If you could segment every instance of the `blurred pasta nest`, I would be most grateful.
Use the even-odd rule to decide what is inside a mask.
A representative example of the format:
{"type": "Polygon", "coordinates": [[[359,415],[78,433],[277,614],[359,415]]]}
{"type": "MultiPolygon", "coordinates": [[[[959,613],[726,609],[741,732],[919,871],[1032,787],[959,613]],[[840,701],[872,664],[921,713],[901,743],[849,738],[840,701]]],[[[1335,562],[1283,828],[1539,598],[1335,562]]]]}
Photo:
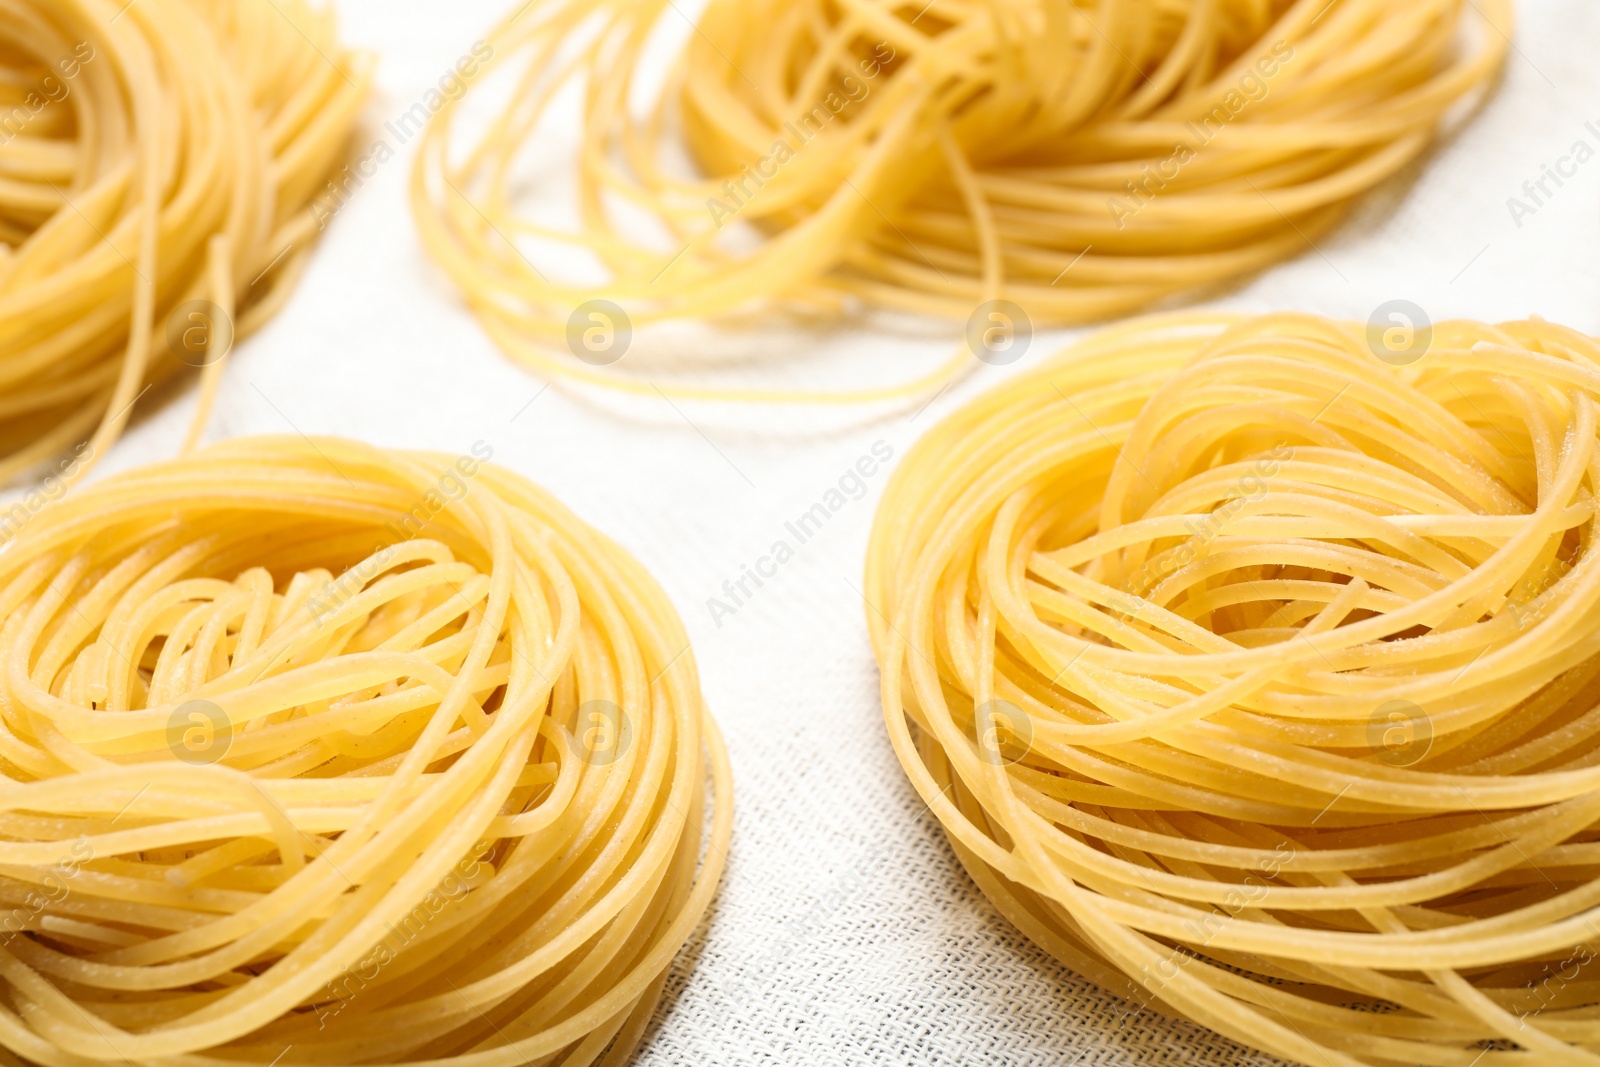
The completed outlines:
{"type": "Polygon", "coordinates": [[[1186,316],[1145,319],[1105,331],[954,413],[910,451],[886,490],[870,545],[866,588],[889,732],[903,765],[985,894],[1039,945],[1104,986],[1299,1064],[1584,1063],[1600,1045],[1593,949],[1600,932],[1600,564],[1594,535],[1600,471],[1600,342],[1545,321],[1372,328],[1287,313],[1256,319],[1186,316]]]}
{"type": "Polygon", "coordinates": [[[0,481],[11,479],[94,434],[89,462],[105,453],[147,387],[184,369],[220,361],[232,339],[258,327],[280,308],[299,276],[320,228],[310,205],[337,170],[372,79],[369,60],[338,45],[332,12],[300,0],[240,3],[233,0],[12,0],[0,22],[0,481]]]}
{"type": "Polygon", "coordinates": [[[0,1046],[27,1062],[57,1065],[188,1057],[215,1063],[621,1064],[643,1035],[676,955],[711,902],[726,854],[731,818],[728,766],[679,620],[659,588],[634,560],[526,480],[487,463],[487,445],[460,457],[382,451],[349,441],[249,438],[75,489],[35,517],[0,556],[0,772],[0,1046]]]}
{"type": "Polygon", "coordinates": [[[417,161],[413,197],[424,239],[503,347],[544,370],[615,384],[627,376],[587,369],[564,354],[569,314],[604,299],[622,309],[635,329],[658,319],[736,314],[776,299],[816,310],[857,302],[965,319],[981,301],[1008,299],[1042,325],[1107,317],[1237,276],[1307,249],[1363,194],[1419,157],[1451,113],[1480,98],[1503,64],[1513,26],[1510,0],[1106,0],[1016,0],[888,4],[867,0],[711,0],[690,30],[668,0],[538,0],[520,6],[491,36],[493,70],[512,70],[505,93],[473,85],[439,112],[417,161]],[[583,109],[575,163],[576,228],[520,207],[530,157],[544,164],[567,102],[583,109]],[[684,38],[658,92],[663,39],[684,38]],[[479,93],[498,114],[458,120],[479,93]],[[685,150],[702,176],[681,177],[685,150]]]}

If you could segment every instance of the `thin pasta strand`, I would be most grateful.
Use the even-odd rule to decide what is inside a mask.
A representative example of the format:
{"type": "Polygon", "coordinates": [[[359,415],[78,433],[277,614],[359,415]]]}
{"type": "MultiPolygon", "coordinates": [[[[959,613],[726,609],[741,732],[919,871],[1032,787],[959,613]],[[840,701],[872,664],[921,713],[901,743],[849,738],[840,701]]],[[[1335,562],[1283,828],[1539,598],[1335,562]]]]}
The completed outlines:
{"type": "MultiPolygon", "coordinates": [[[[115,442],[145,391],[191,365],[209,365],[208,337],[242,337],[282,305],[313,245],[317,227],[309,205],[340,163],[371,84],[371,59],[339,46],[332,12],[303,0],[139,0],[0,0],[0,353],[0,482],[13,480],[88,437],[91,446],[71,474],[80,478],[115,442]],[[174,351],[173,336],[198,342],[199,351],[174,351]]],[[[210,369],[202,386],[204,408],[219,372],[210,369]]]]}
{"type": "MultiPolygon", "coordinates": [[[[198,400],[180,454],[187,454],[198,446],[213,409],[223,370],[234,339],[230,328],[226,337],[211,341],[219,350],[209,354],[201,373],[198,400]]],[[[208,247],[208,277],[212,301],[222,319],[231,323],[236,315],[236,302],[233,284],[228,268],[232,260],[229,241],[225,234],[213,235],[208,247]]]]}
{"type": "Polygon", "coordinates": [[[679,619],[661,589],[633,559],[528,481],[488,463],[481,443],[464,457],[392,452],[338,439],[241,438],[76,489],[31,524],[0,556],[0,1048],[46,1067],[177,1058],[196,1065],[369,1063],[495,1067],[624,1063],[644,1033],[673,960],[708,909],[726,859],[731,823],[730,768],[679,619]]]}
{"type": "Polygon", "coordinates": [[[1365,192],[1418,158],[1450,112],[1483,96],[1503,65],[1513,28],[1512,0],[1110,0],[1100,3],[976,0],[886,6],[873,0],[712,0],[687,36],[666,83],[643,115],[630,110],[651,45],[683,19],[670,0],[537,0],[517,6],[489,37],[488,71],[504,71],[489,122],[470,103],[497,79],[478,76],[431,120],[412,173],[412,204],[424,243],[500,347],[542,375],[625,391],[719,401],[874,402],[909,396],[948,381],[972,360],[967,348],[915,380],[856,390],[731,389],[685,378],[671,383],[573,358],[569,319],[604,300],[619,306],[635,330],[665,320],[759,315],[786,308],[829,314],[860,303],[962,320],[984,301],[1010,300],[1041,326],[1107,318],[1230,280],[1307,249],[1365,192]],[[545,224],[524,211],[516,191],[528,159],[544,149],[555,104],[581,95],[581,143],[573,165],[577,224],[545,224]],[[687,150],[703,177],[676,177],[672,160],[687,150]]]}
{"type": "Polygon", "coordinates": [[[1593,972],[1600,922],[1600,559],[1595,546],[1600,464],[1600,341],[1543,321],[1437,324],[1396,350],[1375,329],[1298,314],[1254,318],[1172,314],[1106,330],[949,416],[909,453],[887,487],[870,542],[865,588],[889,735],[903,766],[983,892],[1040,946],[1109,989],[1299,1064],[1547,1065],[1600,1063],[1600,981],[1593,972]]]}

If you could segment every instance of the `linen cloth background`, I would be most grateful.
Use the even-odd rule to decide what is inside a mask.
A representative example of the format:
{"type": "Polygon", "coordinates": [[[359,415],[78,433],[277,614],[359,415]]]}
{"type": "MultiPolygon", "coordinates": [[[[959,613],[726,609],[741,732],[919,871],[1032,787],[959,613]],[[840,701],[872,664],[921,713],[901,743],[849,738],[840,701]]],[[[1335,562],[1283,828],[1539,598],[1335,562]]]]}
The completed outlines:
{"type": "MultiPolygon", "coordinates": [[[[714,621],[707,605],[879,440],[900,459],[916,437],[956,404],[1049,356],[1070,333],[1037,336],[1022,361],[1005,369],[980,366],[919,415],[913,409],[832,433],[742,432],[653,399],[631,419],[535,379],[496,350],[422,251],[404,198],[414,141],[370,179],[331,222],[304,281],[282,315],[235,351],[207,439],[264,433],[341,434],[388,446],[459,452],[484,439],[501,462],[546,486],[647,564],[677,604],[692,638],[707,698],[728,740],[736,777],[737,819],[728,870],[715,908],[681,957],[638,1062],[643,1067],[730,1065],[1263,1065],[1275,1062],[1200,1029],[1137,1011],[1056,964],[1004,922],[970,883],[899,767],[885,737],[859,587],[866,536],[887,473],[883,470],[734,615],[714,621]]],[[[1292,308],[1361,320],[1389,298],[1413,299],[1433,316],[1501,320],[1534,314],[1600,334],[1600,158],[1589,160],[1537,214],[1515,222],[1506,201],[1580,140],[1600,149],[1600,7],[1591,0],[1522,0],[1519,30],[1502,87],[1476,119],[1363,204],[1347,225],[1297,257],[1205,303],[1252,312],[1292,308]]],[[[345,40],[379,54],[378,90],[367,111],[368,140],[408,108],[505,13],[509,0],[338,0],[345,40]]],[[[193,382],[142,412],[100,473],[174,454],[193,406],[193,382]]],[[[949,350],[959,327],[940,323],[915,343],[927,364],[949,350]]],[[[678,3],[686,28],[697,5],[678,3]]]]}

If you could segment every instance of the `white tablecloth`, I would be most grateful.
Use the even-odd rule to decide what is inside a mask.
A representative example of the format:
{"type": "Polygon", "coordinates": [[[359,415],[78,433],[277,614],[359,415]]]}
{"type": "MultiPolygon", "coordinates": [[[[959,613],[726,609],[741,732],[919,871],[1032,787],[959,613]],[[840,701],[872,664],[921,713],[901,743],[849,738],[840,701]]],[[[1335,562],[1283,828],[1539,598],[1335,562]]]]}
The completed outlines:
{"type": "MultiPolygon", "coordinates": [[[[412,144],[366,183],[334,220],[301,288],[278,320],[237,350],[208,437],[295,431],[347,435],[390,446],[462,451],[482,438],[502,462],[545,485],[636,554],[672,595],[689,628],[711,706],[726,733],[736,771],[738,812],[729,870],[713,912],[682,956],[639,1061],[644,1067],[770,1064],[1240,1065],[1273,1063],[1201,1030],[1130,1009],[1053,962],[1012,930],[974,889],[904,778],[884,736],[859,587],[865,539],[886,474],[881,469],[735,613],[714,618],[707,601],[759,557],[879,441],[897,457],[941,412],[1049,354],[1066,335],[1041,336],[1017,366],[979,369],[914,420],[909,413],[827,434],[744,432],[651,402],[641,419],[624,419],[536,380],[498,353],[421,250],[404,199],[412,144]]],[[[1588,162],[1534,215],[1514,221],[1506,201],[1581,140],[1600,149],[1600,8],[1589,0],[1523,0],[1522,25],[1503,87],[1478,119],[1363,205],[1349,225],[1304,254],[1229,292],[1213,305],[1250,311],[1294,308],[1364,320],[1383,301],[1402,296],[1443,317],[1515,318],[1532,314],[1600,333],[1600,158],[1588,162]]],[[[409,107],[501,14],[506,0],[339,0],[347,39],[382,55],[368,137],[409,107]]],[[[106,471],[174,454],[195,399],[192,386],[145,413],[109,459],[106,471]]],[[[909,345],[934,360],[956,335],[942,326],[909,345]]]]}

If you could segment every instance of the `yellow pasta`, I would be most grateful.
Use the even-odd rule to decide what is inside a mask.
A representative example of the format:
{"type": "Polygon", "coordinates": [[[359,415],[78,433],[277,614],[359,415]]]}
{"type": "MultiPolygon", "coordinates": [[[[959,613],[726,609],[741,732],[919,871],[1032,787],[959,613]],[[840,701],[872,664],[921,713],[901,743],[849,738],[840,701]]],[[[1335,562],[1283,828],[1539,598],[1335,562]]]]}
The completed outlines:
{"type": "Polygon", "coordinates": [[[623,1063],[641,1038],[675,957],[707,909],[723,866],[732,822],[728,758],[703,701],[684,629],[658,585],[624,552],[526,480],[488,464],[482,442],[464,456],[387,452],[340,439],[245,438],[77,489],[40,514],[0,556],[0,1042],[8,1060],[63,1067],[88,1063],[497,1065],[623,1063]]]}
{"type": "Polygon", "coordinates": [[[145,389],[190,366],[206,366],[199,425],[231,339],[259,327],[283,305],[317,236],[318,220],[309,208],[340,162],[371,81],[369,61],[338,46],[331,11],[288,0],[0,0],[0,481],[10,480],[90,437],[83,471],[113,444],[145,389]]]}
{"type": "MultiPolygon", "coordinates": [[[[431,124],[413,174],[412,201],[424,241],[502,348],[541,373],[647,393],[669,385],[603,366],[621,355],[612,331],[683,317],[731,317],[786,308],[829,312],[865,304],[964,320],[987,301],[1009,300],[1040,326],[1096,320],[1229,280],[1311,247],[1360,195],[1418,158],[1450,111],[1479,98],[1503,65],[1513,24],[1511,0],[911,0],[712,0],[691,30],[671,0],[537,0],[519,4],[490,37],[491,69],[508,70],[489,122],[470,105],[486,79],[445,105],[431,124]],[[577,225],[555,223],[525,189],[531,161],[543,181],[562,106],[581,99],[581,135],[574,170],[577,225]],[[673,35],[685,38],[663,88],[641,116],[635,98],[655,90],[648,59],[673,35]],[[686,151],[702,176],[677,164],[686,151]]],[[[945,381],[972,356],[966,351],[930,375],[897,386],[830,393],[741,391],[679,382],[679,395],[723,399],[880,401],[945,381]]]]}
{"type": "Polygon", "coordinates": [[[956,412],[910,451],[886,490],[870,545],[865,588],[889,734],[903,765],[980,887],[1009,919],[1060,960],[1109,988],[1299,1064],[1586,1065],[1600,1061],[1600,553],[1595,550],[1600,342],[1542,320],[1374,329],[1287,313],[1255,319],[1177,315],[1137,321],[1102,333],[956,412]]]}

